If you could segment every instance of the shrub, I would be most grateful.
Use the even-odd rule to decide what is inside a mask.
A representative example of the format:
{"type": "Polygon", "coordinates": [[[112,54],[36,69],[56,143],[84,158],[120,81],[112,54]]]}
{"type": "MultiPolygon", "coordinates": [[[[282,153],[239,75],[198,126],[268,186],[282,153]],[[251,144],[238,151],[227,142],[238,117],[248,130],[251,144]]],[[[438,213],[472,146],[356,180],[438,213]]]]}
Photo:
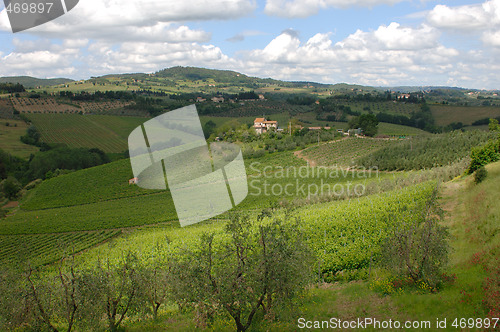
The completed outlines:
{"type": "Polygon", "coordinates": [[[500,158],[500,140],[495,140],[489,142],[485,145],[481,147],[477,147],[472,149],[471,154],[471,163],[468,170],[468,174],[471,174],[482,166],[492,162],[498,161],[500,158]]]}
{"type": "Polygon", "coordinates": [[[484,166],[482,166],[476,170],[474,174],[474,180],[476,184],[477,184],[483,181],[487,176],[487,171],[484,166]]]}

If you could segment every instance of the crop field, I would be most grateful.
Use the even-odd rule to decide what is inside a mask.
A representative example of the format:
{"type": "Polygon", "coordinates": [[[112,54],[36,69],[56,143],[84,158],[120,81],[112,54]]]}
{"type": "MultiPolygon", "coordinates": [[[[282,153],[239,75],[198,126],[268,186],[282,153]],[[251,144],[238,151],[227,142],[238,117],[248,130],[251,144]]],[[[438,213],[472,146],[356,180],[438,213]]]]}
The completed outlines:
{"type": "Polygon", "coordinates": [[[63,143],[70,147],[98,148],[106,152],[124,152],[127,148],[127,144],[126,140],[111,129],[106,127],[88,116],[76,114],[29,114],[28,117],[33,123],[40,133],[42,137],[42,141],[48,143],[63,143]]]}
{"type": "Polygon", "coordinates": [[[500,116],[500,107],[486,106],[461,106],[439,105],[431,105],[430,107],[433,115],[436,121],[436,124],[445,126],[451,123],[457,122],[461,122],[465,125],[471,125],[475,121],[486,118],[492,118],[500,116]]]}
{"type": "Polygon", "coordinates": [[[23,121],[11,119],[0,119],[0,149],[1,149],[17,157],[27,159],[32,154],[39,150],[37,147],[30,145],[25,144],[20,141],[20,137],[26,134],[26,132],[28,125],[23,121]]]}
{"type": "Polygon", "coordinates": [[[11,101],[14,108],[21,113],[77,113],[83,111],[83,109],[79,107],[73,105],[63,104],[58,103],[55,98],[25,98],[22,97],[18,98],[11,98],[11,101]]]}
{"type": "Polygon", "coordinates": [[[5,264],[14,264],[28,260],[35,266],[54,262],[63,256],[73,254],[97,245],[122,233],[117,230],[100,230],[89,232],[77,232],[54,234],[11,235],[0,235],[0,263],[5,264]]]}
{"type": "Polygon", "coordinates": [[[0,119],[9,119],[13,118],[13,113],[14,109],[8,97],[6,98],[1,98],[0,96],[0,119]]]}
{"type": "Polygon", "coordinates": [[[394,145],[397,141],[393,140],[383,139],[357,138],[350,137],[316,146],[310,147],[302,151],[301,154],[305,157],[316,162],[317,165],[326,166],[334,166],[336,165],[346,167],[355,165],[357,158],[367,155],[374,151],[383,147],[394,145]]]}
{"type": "Polygon", "coordinates": [[[417,128],[406,126],[395,124],[380,122],[378,126],[378,131],[377,135],[400,136],[422,136],[429,135],[430,133],[417,128]]]}
{"type": "MultiPolygon", "coordinates": [[[[376,257],[380,252],[380,244],[388,235],[388,228],[399,222],[403,222],[403,216],[408,216],[408,211],[413,211],[416,216],[424,206],[437,183],[431,181],[402,189],[350,200],[309,205],[296,209],[294,213],[295,217],[299,218],[303,229],[311,247],[316,253],[322,263],[320,268],[324,272],[333,272],[367,267],[371,256],[376,257]]],[[[145,256],[152,252],[157,245],[168,239],[169,245],[174,246],[179,243],[189,243],[193,241],[203,233],[220,231],[224,223],[213,220],[182,228],[172,225],[163,225],[141,228],[123,237],[114,239],[112,245],[99,246],[83,254],[78,260],[84,261],[88,264],[98,257],[108,257],[112,259],[119,259],[123,253],[131,249],[145,256]]]]}

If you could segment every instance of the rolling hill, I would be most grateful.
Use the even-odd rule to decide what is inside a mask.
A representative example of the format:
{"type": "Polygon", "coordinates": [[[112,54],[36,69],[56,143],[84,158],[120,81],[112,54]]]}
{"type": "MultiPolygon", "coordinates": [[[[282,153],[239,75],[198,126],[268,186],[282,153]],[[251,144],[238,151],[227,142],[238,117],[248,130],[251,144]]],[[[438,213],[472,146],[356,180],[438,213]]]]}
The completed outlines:
{"type": "Polygon", "coordinates": [[[65,78],[61,78],[43,79],[27,76],[13,76],[11,77],[0,77],[0,83],[17,83],[21,84],[26,88],[44,87],[62,84],[66,84],[74,81],[75,80],[65,78]]]}

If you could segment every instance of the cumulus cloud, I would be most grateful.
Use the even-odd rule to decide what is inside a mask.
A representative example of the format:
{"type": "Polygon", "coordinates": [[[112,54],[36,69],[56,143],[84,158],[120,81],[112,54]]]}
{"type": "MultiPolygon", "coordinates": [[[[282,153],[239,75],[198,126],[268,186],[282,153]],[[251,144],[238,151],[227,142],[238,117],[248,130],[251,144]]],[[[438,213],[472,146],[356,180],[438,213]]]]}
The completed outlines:
{"type": "Polygon", "coordinates": [[[473,30],[487,29],[494,25],[500,25],[500,0],[490,0],[481,4],[452,7],[444,5],[437,5],[429,13],[427,17],[428,22],[435,27],[456,30],[464,30],[468,31],[473,30]]]}
{"type": "Polygon", "coordinates": [[[334,43],[331,39],[331,34],[318,33],[304,42],[300,40],[298,34],[285,31],[272,40],[265,48],[248,52],[246,59],[246,68],[259,76],[264,72],[268,76],[284,79],[302,79],[326,82],[352,82],[364,84],[379,85],[399,84],[405,82],[409,83],[414,80],[431,84],[433,79],[440,76],[445,77],[451,69],[450,63],[461,54],[455,49],[446,47],[439,43],[439,33],[436,29],[424,24],[416,28],[402,26],[397,23],[392,23],[387,26],[384,25],[373,31],[366,31],[358,30],[342,40],[334,43]]]}
{"type": "Polygon", "coordinates": [[[387,4],[391,5],[405,0],[266,0],[264,12],[268,15],[291,18],[302,18],[317,14],[319,10],[331,7],[336,8],[345,8],[358,6],[361,7],[372,7],[383,4],[387,4]]]}
{"type": "Polygon", "coordinates": [[[500,0],[489,0],[481,4],[468,5],[452,7],[444,5],[437,5],[427,14],[427,22],[434,27],[445,30],[453,31],[455,33],[462,33],[470,35],[479,34],[481,40],[487,45],[495,47],[500,47],[500,0]]]}
{"type": "MultiPolygon", "coordinates": [[[[81,38],[104,39],[117,41],[149,39],[153,41],[177,42],[176,38],[185,41],[205,41],[210,38],[209,34],[196,30],[191,30],[185,26],[178,26],[179,22],[190,21],[223,20],[242,17],[255,10],[256,6],[254,0],[201,0],[185,1],[169,0],[163,1],[147,0],[141,1],[125,0],[119,1],[109,0],[101,1],[80,1],[78,5],[67,14],[55,20],[29,30],[30,34],[41,34],[45,37],[66,38],[81,38]]],[[[10,31],[10,25],[4,8],[0,14],[0,30],[10,31]]]]}

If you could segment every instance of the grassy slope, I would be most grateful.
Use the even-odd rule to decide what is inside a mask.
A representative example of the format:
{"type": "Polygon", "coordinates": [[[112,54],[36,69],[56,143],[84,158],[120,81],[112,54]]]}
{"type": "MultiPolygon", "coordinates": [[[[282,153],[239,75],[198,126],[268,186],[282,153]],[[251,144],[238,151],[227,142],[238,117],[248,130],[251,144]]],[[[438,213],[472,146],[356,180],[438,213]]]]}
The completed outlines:
{"type": "Polygon", "coordinates": [[[28,126],[24,121],[9,119],[2,119],[0,122],[0,149],[4,150],[14,156],[27,159],[31,154],[36,152],[39,150],[37,147],[25,144],[20,141],[20,137],[26,134],[28,126]],[[10,126],[5,126],[7,122],[10,126]]]}

